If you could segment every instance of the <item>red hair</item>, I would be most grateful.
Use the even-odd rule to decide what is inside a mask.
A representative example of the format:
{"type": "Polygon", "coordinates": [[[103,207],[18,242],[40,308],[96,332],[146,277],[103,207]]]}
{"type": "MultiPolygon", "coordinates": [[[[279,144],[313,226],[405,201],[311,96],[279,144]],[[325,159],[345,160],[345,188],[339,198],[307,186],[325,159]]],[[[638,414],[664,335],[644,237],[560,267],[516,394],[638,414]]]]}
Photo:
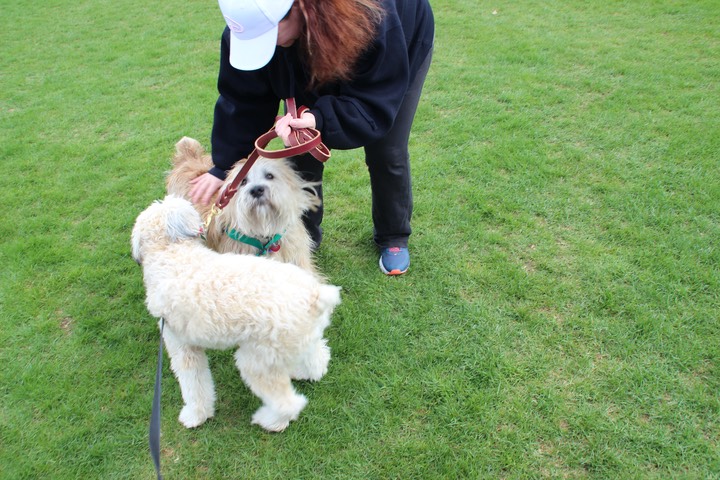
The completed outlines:
{"type": "Polygon", "coordinates": [[[384,11],[378,0],[297,0],[305,21],[302,48],[304,59],[310,74],[310,87],[315,87],[337,81],[346,81],[352,78],[352,72],[359,58],[370,46],[374,39],[377,27],[384,15],[384,11]]]}

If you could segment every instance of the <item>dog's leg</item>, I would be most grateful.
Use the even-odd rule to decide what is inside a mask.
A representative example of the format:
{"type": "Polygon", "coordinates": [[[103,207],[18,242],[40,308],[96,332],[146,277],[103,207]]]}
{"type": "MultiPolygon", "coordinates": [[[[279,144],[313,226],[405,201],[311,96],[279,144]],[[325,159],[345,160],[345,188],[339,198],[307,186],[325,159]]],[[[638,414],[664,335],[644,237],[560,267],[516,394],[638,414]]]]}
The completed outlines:
{"type": "Polygon", "coordinates": [[[179,420],[185,427],[190,428],[199,426],[214,415],[215,391],[207,357],[203,349],[184,344],[173,333],[171,329],[166,327],[164,334],[164,340],[171,362],[171,368],[179,382],[183,400],[185,404],[180,413],[179,420]]]}
{"type": "Polygon", "coordinates": [[[292,379],[317,381],[321,379],[327,372],[330,356],[330,348],[327,344],[327,339],[321,338],[311,344],[307,350],[303,353],[299,359],[297,367],[292,373],[292,379]]]}
{"type": "Polygon", "coordinates": [[[289,425],[290,421],[296,420],[307,403],[306,397],[296,393],[292,385],[289,373],[275,364],[263,362],[264,358],[259,358],[256,352],[252,353],[241,348],[235,353],[236,364],[244,381],[252,391],[256,395],[262,400],[263,404],[254,414],[252,418],[252,424],[257,424],[266,430],[276,432],[282,431],[289,425]]]}

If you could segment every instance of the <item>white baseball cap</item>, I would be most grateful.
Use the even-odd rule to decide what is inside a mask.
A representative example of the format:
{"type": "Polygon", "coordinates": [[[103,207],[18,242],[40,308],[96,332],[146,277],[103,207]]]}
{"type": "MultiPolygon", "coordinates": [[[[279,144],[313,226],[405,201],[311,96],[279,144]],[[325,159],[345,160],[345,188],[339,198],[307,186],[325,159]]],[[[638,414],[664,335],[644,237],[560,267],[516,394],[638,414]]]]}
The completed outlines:
{"type": "Polygon", "coordinates": [[[230,63],[234,68],[247,71],[260,69],[270,61],[275,51],[278,34],[278,24],[288,12],[292,6],[294,0],[219,0],[219,5],[226,22],[231,32],[230,39],[230,63]]]}

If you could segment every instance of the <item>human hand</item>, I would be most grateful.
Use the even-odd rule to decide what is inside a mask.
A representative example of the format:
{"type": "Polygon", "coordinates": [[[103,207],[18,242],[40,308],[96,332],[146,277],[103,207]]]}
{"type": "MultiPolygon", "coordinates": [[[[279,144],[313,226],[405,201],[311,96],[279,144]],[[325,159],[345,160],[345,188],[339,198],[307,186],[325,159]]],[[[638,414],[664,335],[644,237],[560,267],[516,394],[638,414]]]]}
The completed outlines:
{"type": "Polygon", "coordinates": [[[290,146],[289,138],[293,129],[312,128],[316,128],[316,121],[315,117],[312,113],[305,111],[300,118],[293,118],[292,115],[288,114],[278,119],[275,125],[275,131],[278,136],[283,142],[285,146],[290,146]]]}
{"type": "Polygon", "coordinates": [[[220,188],[223,185],[224,181],[209,173],[202,174],[189,182],[191,185],[190,196],[193,202],[193,203],[201,205],[208,205],[212,197],[220,188]]]}

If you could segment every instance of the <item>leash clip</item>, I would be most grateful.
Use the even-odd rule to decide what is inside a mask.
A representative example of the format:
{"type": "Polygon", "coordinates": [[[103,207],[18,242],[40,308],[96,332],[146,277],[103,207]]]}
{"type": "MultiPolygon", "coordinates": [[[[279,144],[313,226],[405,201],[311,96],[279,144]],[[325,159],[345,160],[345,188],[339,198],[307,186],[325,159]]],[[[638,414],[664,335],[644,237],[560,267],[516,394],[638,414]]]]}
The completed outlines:
{"type": "Polygon", "coordinates": [[[214,203],[211,208],[209,213],[206,218],[204,225],[205,231],[208,231],[211,223],[213,219],[217,214],[221,213],[221,209],[219,208],[218,207],[216,203],[214,203]]]}

